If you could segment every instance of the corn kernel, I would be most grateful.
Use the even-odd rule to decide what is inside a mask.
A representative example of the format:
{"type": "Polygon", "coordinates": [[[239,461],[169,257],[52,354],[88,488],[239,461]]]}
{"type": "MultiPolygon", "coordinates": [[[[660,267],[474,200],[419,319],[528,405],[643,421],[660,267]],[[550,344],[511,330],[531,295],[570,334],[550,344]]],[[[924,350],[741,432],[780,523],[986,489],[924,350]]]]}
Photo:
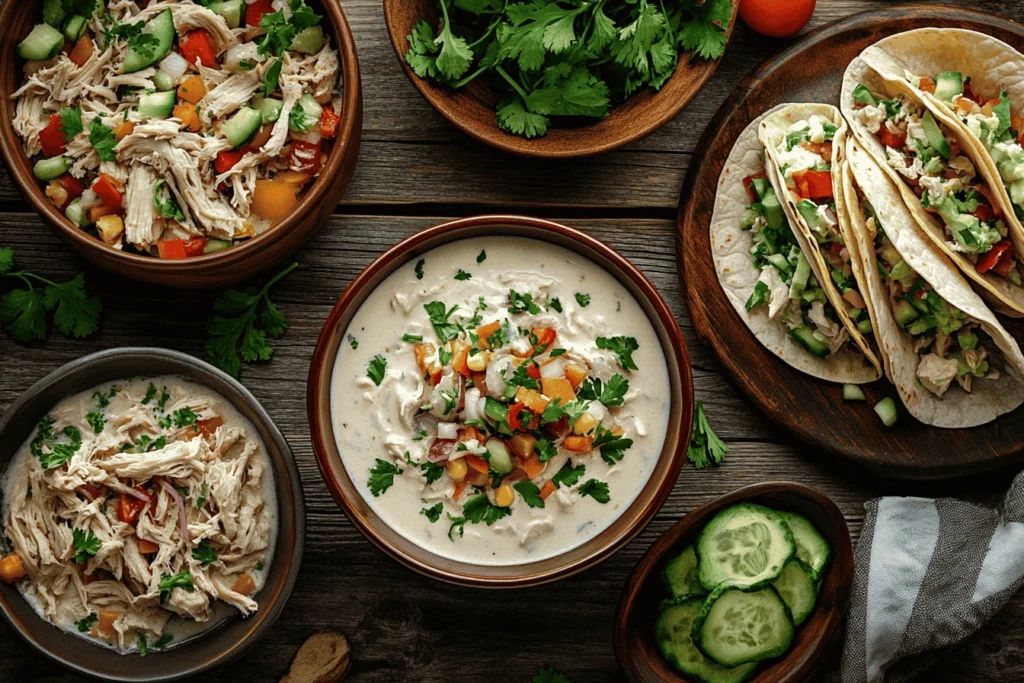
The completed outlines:
{"type": "Polygon", "coordinates": [[[124,231],[124,224],[120,216],[114,215],[107,215],[99,218],[96,222],[98,233],[102,240],[108,244],[112,245],[119,242],[124,231]]]}
{"type": "Polygon", "coordinates": [[[601,422],[589,413],[583,413],[575,422],[573,426],[573,432],[578,435],[584,435],[592,431],[601,422]]]}
{"type": "Polygon", "coordinates": [[[450,477],[454,480],[461,480],[466,476],[468,468],[464,458],[460,458],[455,460],[450,460],[447,466],[447,470],[450,477]]]}
{"type": "Polygon", "coordinates": [[[510,484],[504,483],[497,489],[495,499],[495,504],[500,507],[510,507],[514,500],[514,492],[510,484]]]}
{"type": "Polygon", "coordinates": [[[474,355],[470,355],[467,362],[469,369],[476,372],[480,372],[485,370],[490,360],[491,352],[483,351],[474,355]]]}

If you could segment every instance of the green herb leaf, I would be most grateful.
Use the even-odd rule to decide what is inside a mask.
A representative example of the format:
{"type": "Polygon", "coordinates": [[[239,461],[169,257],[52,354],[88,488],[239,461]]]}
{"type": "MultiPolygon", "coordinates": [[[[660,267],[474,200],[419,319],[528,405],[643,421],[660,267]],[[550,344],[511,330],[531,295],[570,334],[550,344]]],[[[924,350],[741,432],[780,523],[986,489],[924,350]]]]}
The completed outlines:
{"type": "Polygon", "coordinates": [[[522,495],[523,499],[529,507],[540,508],[545,508],[545,503],[544,499],[540,497],[540,490],[537,485],[529,481],[513,483],[513,488],[522,495]]]}
{"type": "Polygon", "coordinates": [[[536,451],[541,462],[547,462],[557,455],[557,447],[546,438],[539,438],[536,444],[536,451]]]}
{"type": "Polygon", "coordinates": [[[174,412],[171,416],[175,427],[182,428],[195,424],[197,420],[197,414],[188,407],[184,407],[174,412]]]}
{"type": "Polygon", "coordinates": [[[560,313],[563,313],[563,308],[559,298],[553,298],[548,300],[547,305],[548,310],[554,310],[560,313]]]}
{"type": "Polygon", "coordinates": [[[688,459],[694,464],[697,469],[702,469],[713,464],[717,465],[722,462],[727,451],[728,447],[712,430],[706,418],[702,402],[696,401],[693,426],[688,454],[688,459]]]}
{"type": "Polygon", "coordinates": [[[140,631],[137,634],[137,643],[139,656],[143,657],[147,656],[148,652],[148,641],[146,635],[140,631]]]}
{"type": "Polygon", "coordinates": [[[603,384],[600,378],[586,378],[580,388],[579,397],[588,400],[596,400],[609,407],[620,406],[625,402],[625,395],[629,388],[629,382],[625,377],[619,374],[614,374],[607,384],[603,384]]]}
{"type": "Polygon", "coordinates": [[[268,97],[274,93],[277,89],[279,80],[283,65],[283,59],[278,57],[270,66],[264,74],[263,91],[264,97],[268,97]]]}
{"type": "Polygon", "coordinates": [[[66,141],[69,141],[84,130],[80,107],[71,108],[65,107],[60,110],[59,114],[62,122],[61,129],[66,141]]]}
{"type": "Polygon", "coordinates": [[[468,280],[472,278],[471,274],[459,268],[455,276],[454,276],[456,280],[460,281],[464,281],[468,280]]]}
{"type": "Polygon", "coordinates": [[[173,635],[169,633],[165,633],[153,644],[153,648],[158,649],[163,649],[173,641],[173,635]]]}
{"type": "Polygon", "coordinates": [[[633,441],[620,435],[616,435],[610,430],[604,429],[599,424],[596,430],[596,437],[593,442],[593,448],[600,448],[602,458],[608,465],[613,465],[622,459],[626,450],[627,450],[633,445],[633,441]]]}
{"type": "Polygon", "coordinates": [[[433,301],[423,305],[428,315],[435,332],[442,343],[447,342],[457,337],[460,331],[459,326],[449,320],[452,314],[457,310],[458,306],[454,305],[451,309],[446,309],[445,304],[439,301],[433,301]]]}
{"type": "Polygon", "coordinates": [[[485,261],[487,257],[486,252],[485,250],[481,250],[480,254],[477,256],[476,261],[477,263],[481,263],[485,261]]]}
{"type": "Polygon", "coordinates": [[[387,365],[387,361],[385,357],[381,355],[376,355],[370,360],[367,371],[367,376],[374,382],[376,386],[379,386],[385,377],[387,365]]]}
{"type": "Polygon", "coordinates": [[[87,531],[77,528],[72,528],[73,540],[73,548],[76,552],[72,560],[76,563],[81,563],[95,556],[99,551],[101,547],[101,542],[91,529],[87,531]]]}
{"type": "Polygon", "coordinates": [[[608,484],[595,479],[591,479],[586,482],[577,488],[577,492],[582,496],[589,496],[593,498],[598,502],[602,504],[608,503],[610,499],[608,484]]]}
{"type": "Polygon", "coordinates": [[[415,335],[407,333],[403,335],[402,340],[404,342],[413,344],[422,343],[423,339],[422,335],[415,335]]]}
{"type": "Polygon", "coordinates": [[[94,611],[84,618],[75,622],[77,630],[82,633],[88,633],[94,625],[98,623],[98,615],[94,611]]]}
{"type": "Polygon", "coordinates": [[[174,575],[162,574],[159,583],[159,595],[161,604],[165,603],[170,597],[174,589],[178,588],[190,593],[194,592],[194,587],[193,578],[190,571],[186,570],[174,575]]]}
{"type": "Polygon", "coordinates": [[[203,567],[210,565],[218,559],[218,555],[210,543],[209,539],[204,539],[192,550],[192,558],[200,562],[203,567]]]}
{"type": "Polygon", "coordinates": [[[577,302],[581,307],[585,307],[589,306],[591,299],[589,294],[582,293],[576,292],[574,296],[577,302]]]}
{"type": "Polygon", "coordinates": [[[424,272],[423,268],[425,263],[425,259],[421,259],[416,262],[414,270],[415,275],[418,280],[423,280],[424,272]]]}
{"type": "Polygon", "coordinates": [[[100,116],[97,116],[90,121],[89,128],[89,139],[90,143],[96,151],[98,156],[101,161],[116,161],[116,156],[114,149],[118,143],[112,129],[103,124],[100,116]]]}
{"type": "Polygon", "coordinates": [[[617,355],[620,365],[627,370],[639,370],[632,357],[632,353],[639,348],[638,341],[633,337],[621,336],[611,337],[612,338],[600,337],[596,339],[596,347],[603,350],[611,350],[617,355]]]}
{"type": "Polygon", "coordinates": [[[570,683],[569,679],[564,676],[553,667],[545,666],[539,669],[536,675],[532,678],[531,683],[570,683]]]}
{"type": "Polygon", "coordinates": [[[441,476],[444,472],[444,466],[431,462],[428,460],[420,464],[419,467],[425,476],[427,485],[432,484],[441,478],[441,476]]]}
{"type": "Polygon", "coordinates": [[[535,315],[539,314],[541,310],[540,306],[535,303],[531,294],[527,293],[521,294],[513,290],[509,290],[509,305],[508,312],[512,314],[529,313],[535,315]]]}
{"type": "Polygon", "coordinates": [[[421,514],[425,515],[431,523],[437,522],[443,510],[443,503],[439,502],[428,508],[421,509],[421,514]]]}
{"type": "Polygon", "coordinates": [[[402,474],[403,471],[397,466],[381,459],[377,457],[375,466],[370,471],[370,476],[368,482],[368,486],[373,496],[376,497],[380,495],[393,485],[395,475],[402,474]]]}
{"type": "Polygon", "coordinates": [[[551,481],[559,488],[563,486],[570,487],[576,484],[585,472],[585,465],[582,464],[574,468],[570,462],[566,462],[560,470],[552,477],[551,481]]]}

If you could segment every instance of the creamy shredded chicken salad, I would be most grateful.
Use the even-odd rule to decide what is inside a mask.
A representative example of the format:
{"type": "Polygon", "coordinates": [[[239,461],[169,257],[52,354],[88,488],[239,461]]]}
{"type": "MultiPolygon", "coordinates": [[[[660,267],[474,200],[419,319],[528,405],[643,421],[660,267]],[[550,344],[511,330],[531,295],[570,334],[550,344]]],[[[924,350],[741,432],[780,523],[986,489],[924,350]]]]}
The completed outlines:
{"type": "Polygon", "coordinates": [[[50,201],[73,223],[115,248],[164,258],[179,259],[221,251],[264,231],[288,215],[320,168],[339,126],[341,110],[338,55],[321,25],[323,19],[301,0],[219,0],[215,1],[45,0],[42,22],[17,47],[24,61],[24,83],[12,96],[16,101],[15,128],[50,201]]]}
{"type": "Polygon", "coordinates": [[[104,384],[61,401],[39,424],[11,462],[3,481],[3,530],[10,552],[0,562],[0,579],[14,583],[42,617],[61,628],[124,652],[170,648],[223,620],[234,610],[247,616],[260,608],[253,598],[263,584],[273,552],[277,518],[272,469],[264,446],[253,426],[218,394],[181,378],[164,376],[104,384]]]}

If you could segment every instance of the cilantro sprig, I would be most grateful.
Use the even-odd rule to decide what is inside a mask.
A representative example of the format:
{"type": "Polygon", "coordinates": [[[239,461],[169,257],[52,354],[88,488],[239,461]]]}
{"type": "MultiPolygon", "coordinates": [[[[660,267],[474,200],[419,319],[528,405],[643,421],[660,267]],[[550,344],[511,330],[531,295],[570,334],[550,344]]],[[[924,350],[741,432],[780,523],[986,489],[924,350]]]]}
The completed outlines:
{"type": "Polygon", "coordinates": [[[370,471],[370,476],[368,480],[368,486],[373,496],[377,497],[386,491],[393,485],[395,476],[404,473],[397,465],[378,458],[374,466],[370,471]]]}
{"type": "Polygon", "coordinates": [[[209,337],[204,346],[204,354],[207,360],[234,377],[238,377],[242,360],[247,362],[266,361],[272,357],[273,350],[270,340],[280,338],[288,328],[288,323],[283,313],[269,298],[269,291],[278,282],[298,267],[298,263],[294,263],[281,271],[260,288],[249,288],[245,290],[227,289],[214,303],[214,310],[217,314],[208,321],[207,330],[209,337]]]}
{"type": "Polygon", "coordinates": [[[95,556],[99,551],[102,545],[99,539],[92,530],[85,531],[78,528],[72,528],[74,556],[73,561],[80,564],[95,556]]]}
{"type": "Polygon", "coordinates": [[[66,282],[59,283],[27,271],[14,271],[14,250],[3,246],[0,250],[0,283],[4,279],[21,281],[28,289],[12,289],[0,297],[0,321],[8,333],[17,340],[26,343],[46,340],[49,330],[48,313],[52,313],[52,321],[60,332],[68,337],[83,338],[97,332],[102,303],[98,298],[90,297],[85,290],[84,275],[80,274],[66,282]]]}
{"type": "Polygon", "coordinates": [[[707,420],[702,402],[696,401],[693,426],[688,454],[688,459],[694,464],[697,469],[702,469],[711,465],[717,465],[721,463],[728,449],[727,445],[721,441],[711,428],[707,420]]]}
{"type": "Polygon", "coordinates": [[[455,518],[449,514],[449,518],[452,523],[448,531],[449,538],[453,540],[453,532],[458,530],[460,537],[464,534],[465,523],[479,524],[484,522],[488,527],[500,519],[511,514],[510,508],[502,507],[492,504],[486,494],[480,493],[468,499],[462,508],[463,515],[455,518]]]}

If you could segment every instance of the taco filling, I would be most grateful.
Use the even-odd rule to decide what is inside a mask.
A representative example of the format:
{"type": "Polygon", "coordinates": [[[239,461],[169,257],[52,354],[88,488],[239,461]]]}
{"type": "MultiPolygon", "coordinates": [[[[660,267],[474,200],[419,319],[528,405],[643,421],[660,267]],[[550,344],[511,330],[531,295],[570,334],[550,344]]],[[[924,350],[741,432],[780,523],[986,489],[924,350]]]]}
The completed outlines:
{"type": "Polygon", "coordinates": [[[999,379],[999,371],[991,365],[1001,353],[976,320],[943,299],[924,278],[920,277],[902,258],[885,233],[868,201],[862,198],[861,209],[867,218],[869,232],[874,233],[874,245],[878,270],[888,293],[895,320],[914,343],[914,350],[920,355],[916,373],[919,384],[937,396],[942,396],[955,381],[965,392],[970,392],[975,381],[999,379]]]}
{"type": "Polygon", "coordinates": [[[743,179],[751,203],[747,208],[741,223],[742,229],[750,231],[753,243],[750,252],[756,267],[760,269],[760,276],[745,306],[747,311],[766,306],[769,317],[785,324],[792,338],[814,355],[824,357],[834,354],[845,345],[855,350],[855,345],[848,345],[849,333],[839,319],[814,274],[809,261],[795,238],[779,199],[764,172],[743,179]]]}
{"type": "Polygon", "coordinates": [[[924,209],[943,218],[948,247],[971,261],[979,274],[1003,278],[1011,285],[1022,286],[1020,266],[1008,237],[1008,229],[1001,206],[992,199],[991,191],[969,158],[962,153],[955,137],[922,106],[899,94],[888,100],[860,83],[853,92],[856,121],[884,145],[888,164],[918,196],[924,209]]]}

